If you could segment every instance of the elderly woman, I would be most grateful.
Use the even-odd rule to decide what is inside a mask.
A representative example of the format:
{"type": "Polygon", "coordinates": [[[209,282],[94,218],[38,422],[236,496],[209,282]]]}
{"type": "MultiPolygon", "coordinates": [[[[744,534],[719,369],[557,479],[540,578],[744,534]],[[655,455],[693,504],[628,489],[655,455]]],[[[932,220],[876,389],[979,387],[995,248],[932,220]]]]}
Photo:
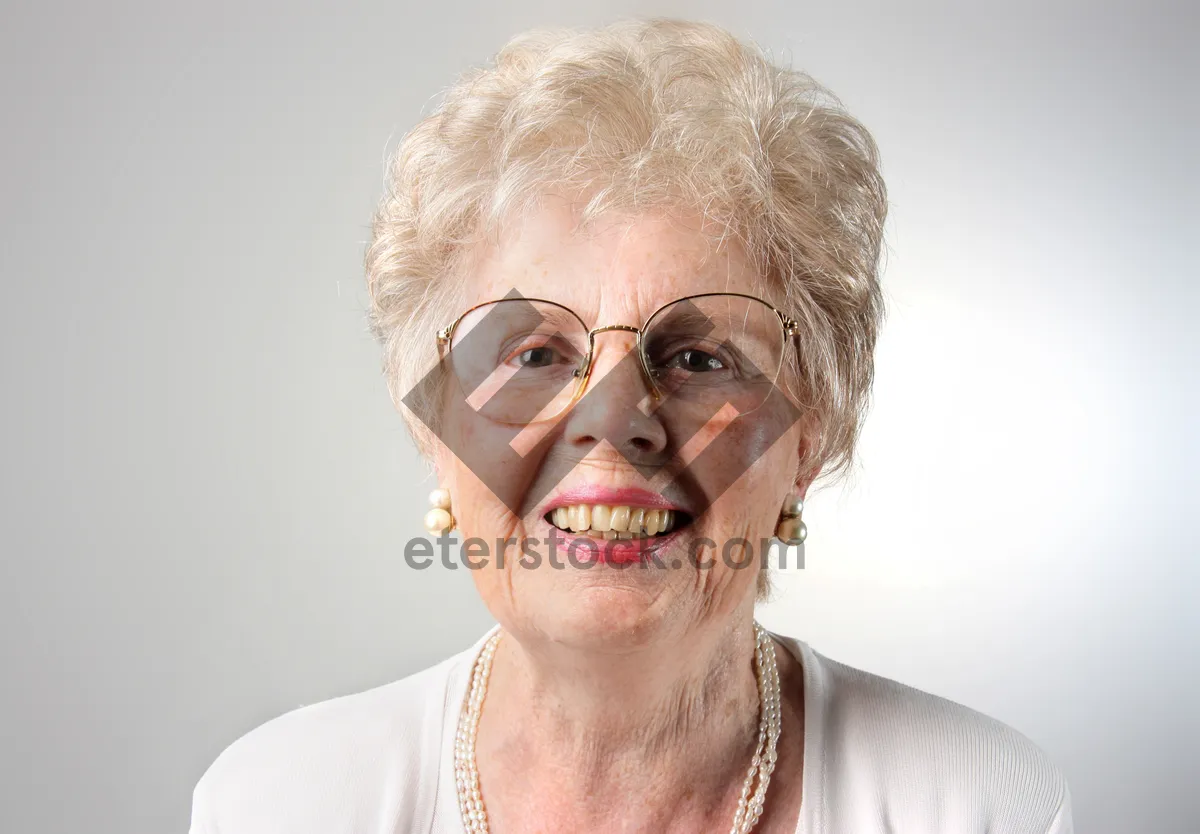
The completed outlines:
{"type": "Polygon", "coordinates": [[[192,834],[394,834],[398,832],[1009,832],[1068,833],[1071,823],[1067,785],[1043,754],[1019,733],[962,706],[827,659],[799,640],[769,633],[755,622],[755,605],[769,587],[761,549],[773,537],[790,546],[804,541],[803,501],[813,481],[850,462],[872,376],[872,355],[882,311],[878,271],[886,198],[873,139],[828,93],[715,26],[656,19],[583,32],[538,31],[514,39],[491,68],[468,73],[398,147],[366,260],[372,322],[382,342],[393,395],[440,481],[425,522],[434,534],[458,530],[477,588],[499,625],[466,652],[399,682],[291,712],[245,735],[217,759],[195,790],[192,834]]]}

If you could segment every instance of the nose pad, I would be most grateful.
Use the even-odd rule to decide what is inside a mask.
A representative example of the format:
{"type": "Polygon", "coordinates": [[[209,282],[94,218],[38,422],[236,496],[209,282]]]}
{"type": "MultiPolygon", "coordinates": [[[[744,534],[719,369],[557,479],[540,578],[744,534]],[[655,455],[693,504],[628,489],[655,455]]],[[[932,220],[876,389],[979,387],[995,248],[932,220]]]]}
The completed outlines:
{"type": "Polygon", "coordinates": [[[609,351],[597,351],[595,334],[610,331],[623,331],[638,334],[637,328],[619,325],[595,329],[589,335],[589,349],[579,381],[580,388],[566,428],[566,436],[572,443],[593,444],[605,438],[616,448],[624,453],[634,449],[642,453],[664,449],[667,442],[666,430],[660,420],[652,414],[647,414],[641,407],[647,393],[657,397],[657,388],[647,374],[636,342],[617,360],[605,362],[601,354],[613,356],[609,351]]]}
{"type": "MultiPolygon", "coordinates": [[[[574,374],[581,388],[587,385],[592,374],[595,360],[596,334],[613,331],[633,333],[636,341],[621,361],[632,360],[638,367],[645,387],[652,397],[657,400],[662,396],[662,392],[654,379],[647,369],[642,354],[640,341],[642,332],[637,328],[625,325],[609,325],[592,330],[588,334],[588,350],[574,374]]],[[[584,393],[580,390],[576,390],[577,395],[584,393]]]]}

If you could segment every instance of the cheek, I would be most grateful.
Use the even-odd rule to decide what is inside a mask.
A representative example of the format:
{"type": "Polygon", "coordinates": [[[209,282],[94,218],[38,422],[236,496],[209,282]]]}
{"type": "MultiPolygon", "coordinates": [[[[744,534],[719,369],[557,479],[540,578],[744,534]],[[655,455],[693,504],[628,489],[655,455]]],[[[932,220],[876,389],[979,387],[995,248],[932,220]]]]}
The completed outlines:
{"type": "Polygon", "coordinates": [[[792,477],[799,461],[798,445],[799,433],[790,431],[772,442],[771,436],[756,428],[745,431],[732,427],[731,441],[719,460],[713,460],[714,481],[721,482],[733,477],[733,482],[714,502],[697,531],[716,544],[712,554],[712,568],[705,580],[704,592],[714,606],[732,605],[743,599],[759,581],[760,568],[769,557],[781,507],[791,488],[792,477]]]}
{"type": "Polygon", "coordinates": [[[446,409],[440,439],[447,453],[444,464],[449,477],[461,533],[464,537],[476,536],[489,540],[497,536],[509,535],[515,521],[525,514],[531,498],[530,489],[538,470],[538,454],[518,454],[512,444],[518,433],[517,429],[496,424],[481,417],[472,409],[452,405],[446,409]]]}
{"type": "Polygon", "coordinates": [[[797,424],[782,430],[766,421],[750,419],[735,419],[719,423],[715,421],[703,429],[698,439],[703,449],[688,465],[685,476],[692,480],[696,494],[704,496],[697,508],[717,525],[733,527],[751,525],[753,530],[726,530],[727,535],[743,535],[748,532],[759,533],[765,519],[772,522],[788,490],[799,460],[797,424]]]}

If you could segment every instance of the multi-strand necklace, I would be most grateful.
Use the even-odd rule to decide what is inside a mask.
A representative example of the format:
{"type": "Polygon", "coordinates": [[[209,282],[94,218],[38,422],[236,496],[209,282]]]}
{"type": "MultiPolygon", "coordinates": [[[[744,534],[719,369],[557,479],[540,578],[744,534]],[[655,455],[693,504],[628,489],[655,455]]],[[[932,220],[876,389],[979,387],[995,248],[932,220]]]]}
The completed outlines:
{"type": "MultiPolygon", "coordinates": [[[[739,799],[730,834],[750,834],[763,812],[766,792],[777,760],[777,744],[781,729],[780,684],[773,642],[768,632],[755,621],[755,669],[760,705],[757,743],[739,799]]],[[[486,642],[475,662],[468,694],[461,711],[455,741],[454,761],[457,793],[464,826],[470,834],[488,834],[489,828],[481,792],[476,761],[476,737],[492,664],[501,633],[498,629],[486,642]]]]}

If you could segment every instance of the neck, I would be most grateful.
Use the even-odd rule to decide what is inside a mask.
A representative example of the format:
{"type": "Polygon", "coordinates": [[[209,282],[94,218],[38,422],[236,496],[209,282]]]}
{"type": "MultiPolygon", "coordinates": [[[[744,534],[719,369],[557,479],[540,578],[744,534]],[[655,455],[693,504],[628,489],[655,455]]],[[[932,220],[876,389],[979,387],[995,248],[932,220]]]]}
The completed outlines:
{"type": "Polygon", "coordinates": [[[480,724],[477,758],[486,785],[488,773],[522,773],[546,780],[549,792],[583,815],[598,814],[625,813],[644,794],[662,815],[679,814],[679,803],[700,795],[711,809],[693,809],[696,813],[719,812],[736,796],[756,740],[759,717],[759,698],[753,662],[755,638],[751,608],[721,626],[622,650],[582,650],[542,641],[523,641],[508,633],[500,639],[480,724]],[[619,809],[613,809],[613,795],[622,797],[619,809]]]}

